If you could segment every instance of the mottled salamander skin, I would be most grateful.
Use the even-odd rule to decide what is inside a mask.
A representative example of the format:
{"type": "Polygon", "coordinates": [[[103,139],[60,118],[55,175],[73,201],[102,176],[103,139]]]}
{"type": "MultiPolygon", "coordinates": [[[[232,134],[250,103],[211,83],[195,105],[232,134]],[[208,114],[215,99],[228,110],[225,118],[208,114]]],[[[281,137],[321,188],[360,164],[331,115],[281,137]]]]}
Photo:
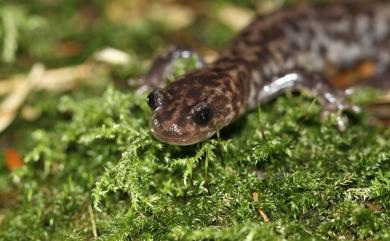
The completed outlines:
{"type": "Polygon", "coordinates": [[[150,122],[151,130],[155,137],[163,142],[179,145],[188,145],[200,142],[214,135],[217,129],[223,128],[248,110],[252,109],[272,99],[288,89],[300,90],[305,89],[317,96],[325,111],[358,110],[344,101],[343,96],[331,87],[323,74],[325,68],[328,64],[349,67],[364,59],[374,60],[378,65],[378,73],[389,71],[390,57],[390,1],[366,1],[366,3],[342,3],[310,6],[306,5],[280,10],[268,16],[258,17],[233,40],[229,48],[213,63],[183,76],[165,88],[157,88],[148,97],[148,101],[153,110],[153,115],[150,122]]]}

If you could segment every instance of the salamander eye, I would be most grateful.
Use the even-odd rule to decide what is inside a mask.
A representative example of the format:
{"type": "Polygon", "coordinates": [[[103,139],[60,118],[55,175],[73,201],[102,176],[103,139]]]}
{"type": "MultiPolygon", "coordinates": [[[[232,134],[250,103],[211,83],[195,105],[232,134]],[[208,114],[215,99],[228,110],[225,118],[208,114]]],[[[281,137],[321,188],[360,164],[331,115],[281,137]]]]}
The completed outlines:
{"type": "Polygon", "coordinates": [[[212,117],[212,111],[210,107],[205,103],[201,103],[195,107],[193,111],[192,118],[194,122],[200,125],[205,125],[209,123],[211,121],[212,117]]]}
{"type": "Polygon", "coordinates": [[[158,88],[154,90],[147,96],[147,102],[149,106],[152,110],[156,110],[157,108],[163,104],[164,100],[163,90],[158,88]]]}

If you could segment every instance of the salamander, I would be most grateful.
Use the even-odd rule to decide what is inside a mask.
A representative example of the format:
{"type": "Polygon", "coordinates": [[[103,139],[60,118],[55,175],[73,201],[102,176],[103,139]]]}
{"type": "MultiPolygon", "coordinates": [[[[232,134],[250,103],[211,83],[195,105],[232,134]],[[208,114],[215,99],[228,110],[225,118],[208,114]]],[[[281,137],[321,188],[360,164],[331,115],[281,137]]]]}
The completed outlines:
{"type": "MultiPolygon", "coordinates": [[[[273,99],[287,90],[307,91],[316,97],[325,114],[347,111],[359,112],[360,108],[347,102],[345,92],[335,89],[324,72],[328,65],[347,67],[355,66],[359,61],[370,59],[375,62],[375,76],[383,76],[378,83],[383,84],[385,77],[390,75],[390,1],[374,1],[360,2],[354,1],[330,4],[310,5],[301,5],[289,8],[284,8],[266,16],[258,16],[232,40],[231,44],[220,55],[216,61],[206,65],[199,60],[199,68],[180,77],[165,88],[163,80],[169,70],[171,60],[180,57],[191,57],[194,53],[186,49],[172,49],[155,60],[150,71],[141,78],[143,85],[141,90],[155,89],[147,96],[147,101],[153,112],[150,122],[151,131],[156,138],[163,142],[176,145],[189,145],[204,141],[214,135],[218,129],[225,127],[249,110],[253,109],[273,99]]],[[[338,118],[338,125],[341,131],[346,128],[342,118],[338,118]]]]}

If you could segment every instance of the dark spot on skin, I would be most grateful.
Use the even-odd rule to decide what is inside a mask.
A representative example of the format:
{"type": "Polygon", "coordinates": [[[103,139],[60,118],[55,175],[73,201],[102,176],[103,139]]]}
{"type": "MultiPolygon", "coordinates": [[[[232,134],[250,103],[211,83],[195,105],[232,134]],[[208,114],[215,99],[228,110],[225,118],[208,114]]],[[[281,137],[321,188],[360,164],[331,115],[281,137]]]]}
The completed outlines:
{"type": "Polygon", "coordinates": [[[248,73],[240,71],[238,75],[238,80],[237,87],[239,91],[241,94],[241,102],[244,103],[246,102],[244,101],[248,98],[249,92],[249,78],[248,73]],[[245,83],[247,84],[244,84],[245,83]]]}
{"type": "Polygon", "coordinates": [[[233,94],[232,105],[233,105],[233,109],[234,113],[237,113],[235,114],[239,113],[239,109],[240,99],[238,95],[237,94],[233,94]]]}
{"type": "Polygon", "coordinates": [[[242,32],[241,33],[240,38],[245,38],[251,35],[252,34],[251,31],[244,31],[242,32]]]}
{"type": "Polygon", "coordinates": [[[164,120],[168,120],[172,119],[173,115],[175,111],[175,109],[173,108],[169,108],[169,109],[163,112],[162,115],[164,120]]]}
{"type": "Polygon", "coordinates": [[[181,116],[180,114],[176,122],[178,126],[184,126],[187,118],[187,115],[183,114],[181,116]]]}
{"type": "Polygon", "coordinates": [[[293,32],[298,32],[300,31],[300,27],[297,21],[295,20],[297,19],[291,19],[287,18],[285,21],[285,24],[291,28],[291,30],[295,31],[293,32]]]}
{"type": "Polygon", "coordinates": [[[200,89],[196,88],[192,88],[188,90],[187,94],[189,98],[196,98],[200,96],[201,94],[201,93],[200,89]]]}
{"type": "Polygon", "coordinates": [[[259,64],[267,62],[271,56],[271,52],[266,48],[262,48],[264,49],[261,49],[255,52],[256,56],[258,57],[260,61],[259,62],[261,63],[256,64],[262,66],[259,64]]]}
{"type": "Polygon", "coordinates": [[[307,30],[308,33],[310,38],[315,39],[316,33],[316,31],[311,27],[310,26],[307,30]]]}
{"type": "Polygon", "coordinates": [[[289,50],[291,50],[291,54],[300,50],[300,46],[298,45],[297,41],[290,41],[289,44],[289,50]]]}
{"type": "Polygon", "coordinates": [[[283,37],[284,33],[281,26],[277,25],[272,28],[266,30],[261,33],[263,38],[263,39],[266,43],[270,41],[274,41],[278,39],[283,37]]]}
{"type": "Polygon", "coordinates": [[[319,50],[321,57],[325,58],[327,54],[328,50],[326,46],[324,44],[320,44],[319,49],[319,50]]]}
{"type": "Polygon", "coordinates": [[[233,81],[235,80],[225,79],[224,78],[222,88],[223,92],[231,92],[233,91],[231,83],[231,81],[233,81]]]}
{"type": "Polygon", "coordinates": [[[162,129],[161,134],[165,136],[171,136],[175,134],[171,132],[173,131],[167,130],[163,130],[162,129]]]}
{"type": "Polygon", "coordinates": [[[251,47],[252,46],[258,46],[259,44],[259,40],[257,38],[250,35],[246,37],[243,40],[246,45],[251,47]]]}

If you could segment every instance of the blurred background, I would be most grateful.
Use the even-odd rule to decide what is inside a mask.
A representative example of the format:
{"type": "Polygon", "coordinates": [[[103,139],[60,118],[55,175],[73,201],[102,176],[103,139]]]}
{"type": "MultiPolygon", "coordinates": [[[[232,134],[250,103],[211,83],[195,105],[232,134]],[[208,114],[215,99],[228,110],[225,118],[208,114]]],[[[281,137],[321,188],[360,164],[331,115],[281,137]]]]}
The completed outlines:
{"type": "Polygon", "coordinates": [[[257,13],[261,14],[275,10],[284,4],[291,4],[292,1],[248,0],[243,1],[231,0],[202,1],[156,0],[149,1],[135,0],[92,1],[62,0],[35,0],[31,1],[15,0],[1,2],[0,10],[1,64],[1,78],[6,77],[13,73],[28,71],[34,62],[42,62],[49,68],[79,63],[87,59],[91,54],[100,49],[108,47],[118,48],[128,53],[133,57],[146,58],[159,51],[169,43],[183,43],[198,48],[210,48],[214,50],[221,49],[232,35],[250,21],[251,17],[257,13]]]}

